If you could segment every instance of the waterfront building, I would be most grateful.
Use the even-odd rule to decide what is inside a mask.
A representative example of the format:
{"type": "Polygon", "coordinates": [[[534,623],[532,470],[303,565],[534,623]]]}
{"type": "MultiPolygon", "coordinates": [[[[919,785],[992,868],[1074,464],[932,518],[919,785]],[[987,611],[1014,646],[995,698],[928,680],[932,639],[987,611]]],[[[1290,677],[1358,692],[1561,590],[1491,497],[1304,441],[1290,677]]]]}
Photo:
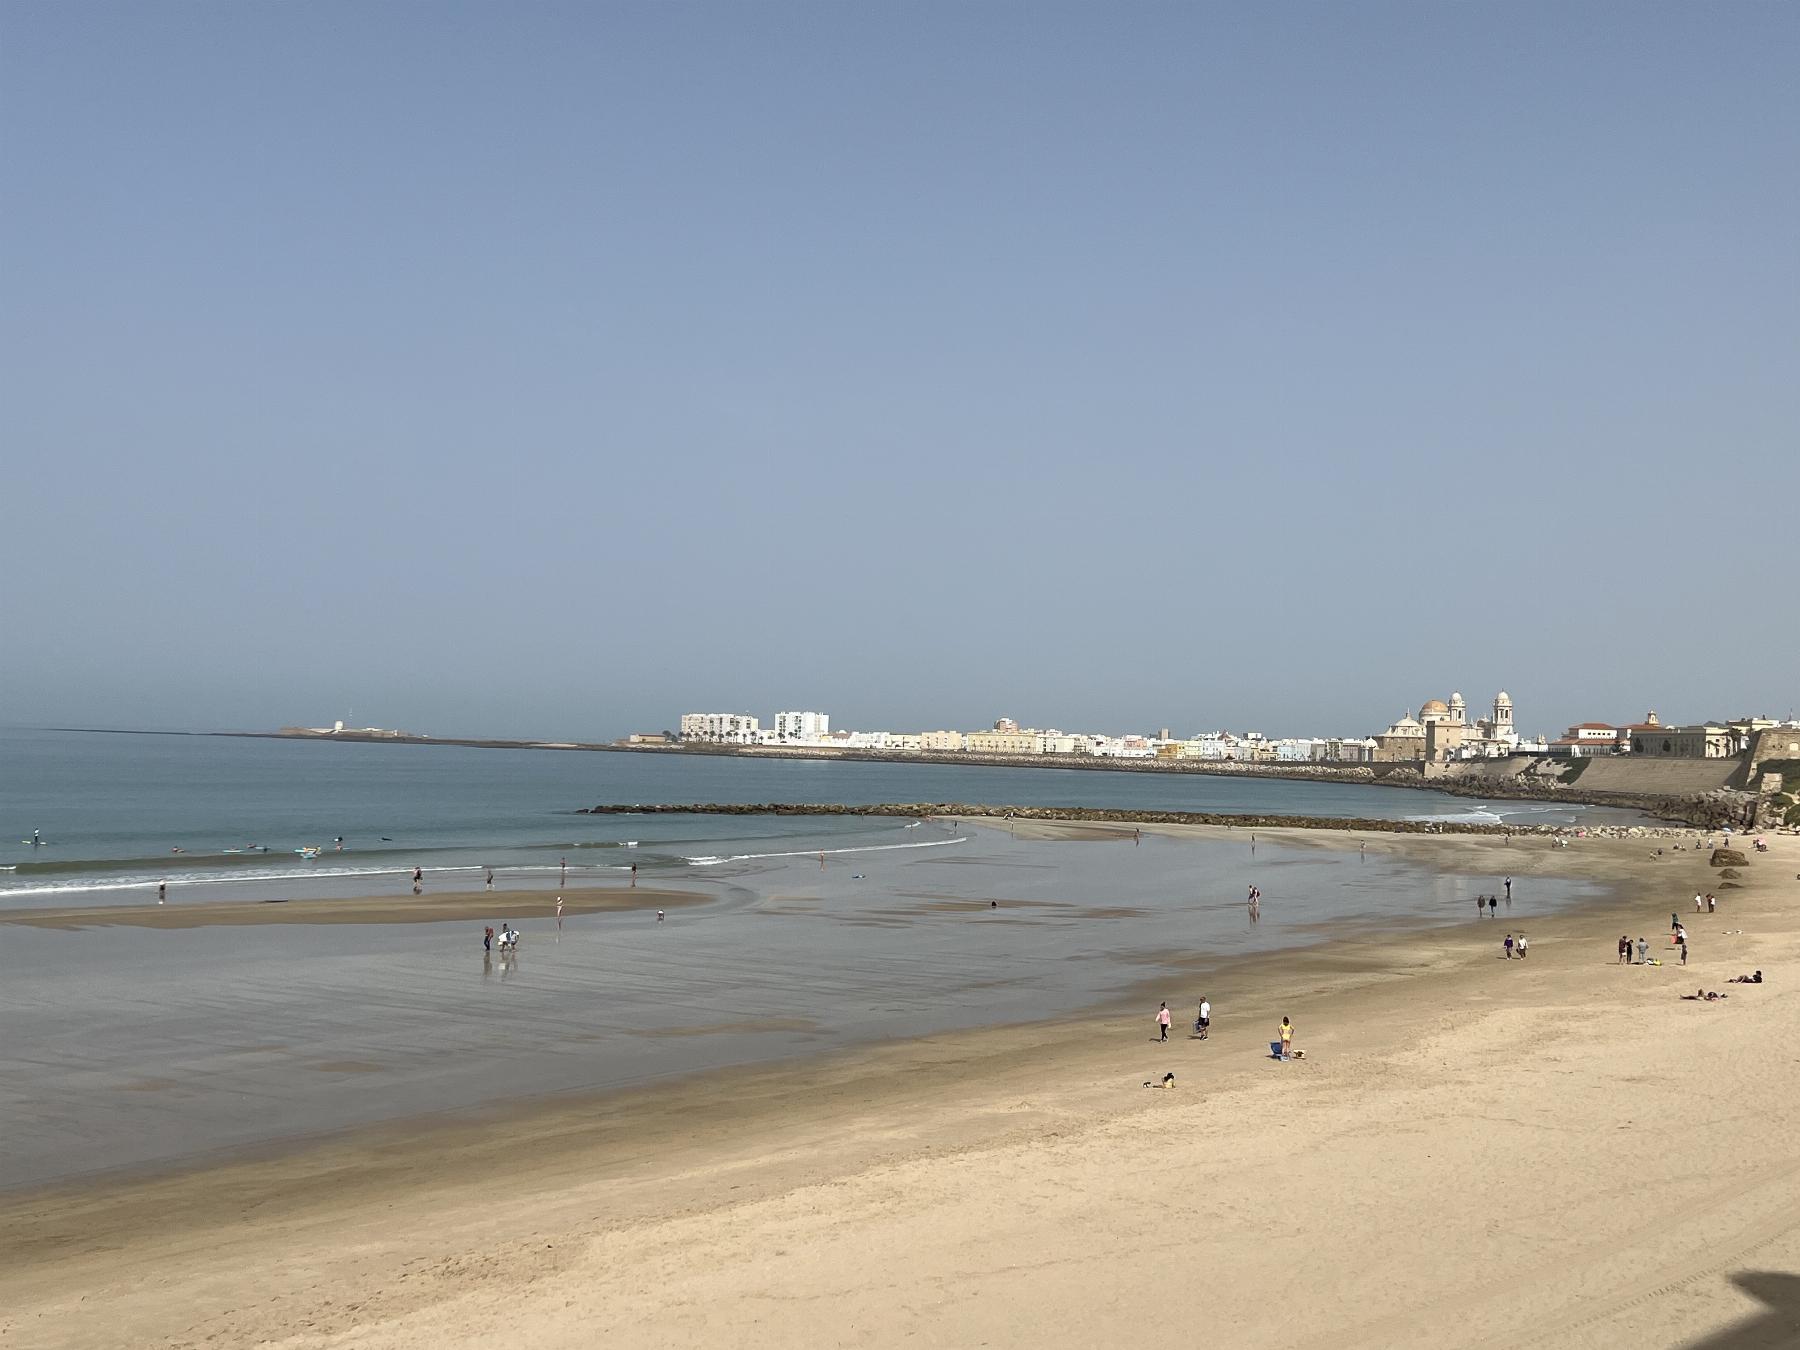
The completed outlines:
{"type": "Polygon", "coordinates": [[[822,742],[830,733],[830,720],[827,714],[810,711],[789,711],[776,713],[774,728],[776,741],[783,743],[801,743],[806,744],[822,742]]]}
{"type": "MultiPolygon", "coordinates": [[[[1043,753],[1043,738],[1038,732],[1018,730],[1015,722],[1011,731],[969,732],[965,737],[965,749],[971,753],[995,755],[1034,755],[1043,753]]],[[[1000,719],[1004,722],[1011,719],[1000,719]]]]}
{"type": "Polygon", "coordinates": [[[1409,712],[1376,738],[1375,759],[1379,762],[1441,761],[1505,756],[1519,747],[1510,695],[1501,690],[1494,699],[1491,717],[1470,722],[1461,692],[1453,692],[1448,702],[1432,698],[1421,705],[1417,719],[1409,712]]]}
{"type": "Polygon", "coordinates": [[[1707,722],[1690,726],[1660,727],[1653,731],[1635,732],[1630,738],[1631,754],[1659,758],[1683,758],[1700,759],[1731,758],[1743,752],[1748,742],[1748,737],[1729,726],[1707,722]]]}
{"type": "Polygon", "coordinates": [[[753,744],[759,741],[760,725],[758,719],[747,714],[725,713],[689,713],[682,715],[680,723],[680,738],[685,742],[740,744],[753,744]]]}
{"type": "Polygon", "coordinates": [[[929,752],[959,752],[966,749],[966,738],[964,732],[949,730],[940,730],[920,733],[918,740],[920,749],[929,752]]]}
{"type": "Polygon", "coordinates": [[[1621,729],[1611,724],[1585,722],[1568,727],[1563,736],[1551,744],[1551,753],[1572,758],[1582,758],[1615,754],[1623,743],[1621,729]]]}
{"type": "Polygon", "coordinates": [[[1375,762],[1392,763],[1423,761],[1425,748],[1425,734],[1423,725],[1408,712],[1374,738],[1376,745],[1375,762]]]}

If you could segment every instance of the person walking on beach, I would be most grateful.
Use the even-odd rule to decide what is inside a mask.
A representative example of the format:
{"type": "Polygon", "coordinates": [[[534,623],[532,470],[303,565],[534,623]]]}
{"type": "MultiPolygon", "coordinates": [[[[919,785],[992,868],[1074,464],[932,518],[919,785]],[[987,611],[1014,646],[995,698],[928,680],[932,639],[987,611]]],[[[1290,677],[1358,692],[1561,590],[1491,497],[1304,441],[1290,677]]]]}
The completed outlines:
{"type": "Polygon", "coordinates": [[[494,874],[491,868],[486,869],[485,882],[486,889],[492,891],[494,883],[494,874]]]}
{"type": "Polygon", "coordinates": [[[1515,949],[1517,956],[1521,959],[1526,959],[1528,948],[1528,942],[1526,936],[1521,933],[1517,938],[1515,942],[1515,949]]]}
{"type": "Polygon", "coordinates": [[[484,930],[484,953],[491,952],[495,929],[491,926],[486,926],[484,930]]]}
{"type": "Polygon", "coordinates": [[[1159,1040],[1166,1043],[1172,1018],[1165,1001],[1160,1005],[1156,1020],[1159,1030],[1159,1040]]]}
{"type": "Polygon", "coordinates": [[[1688,946],[1684,936],[1680,944],[1680,964],[1685,967],[1688,959],[1688,946]]]}
{"type": "Polygon", "coordinates": [[[167,886],[166,882],[159,882],[157,889],[158,905],[164,904],[166,900],[167,886]]]}
{"type": "Polygon", "coordinates": [[[1486,899],[1485,895],[1478,895],[1476,899],[1478,919],[1485,916],[1486,904],[1486,899]]]}
{"type": "Polygon", "coordinates": [[[1293,1033],[1293,1028],[1288,1017],[1284,1015],[1279,1029],[1280,1057],[1284,1060],[1291,1058],[1291,1049],[1293,1033]]]}
{"type": "Polygon", "coordinates": [[[1506,900],[1510,907],[1512,883],[1510,876],[1506,876],[1503,882],[1506,900]]]}
{"type": "Polygon", "coordinates": [[[1196,1033],[1199,1039],[1204,1040],[1208,1038],[1211,1018],[1211,1006],[1208,1000],[1203,996],[1198,1007],[1196,1026],[1196,1033]]]}
{"type": "Polygon", "coordinates": [[[1695,912],[1699,913],[1703,912],[1704,901],[1701,893],[1696,893],[1694,897],[1694,904],[1695,912]]]}
{"type": "Polygon", "coordinates": [[[630,887],[635,889],[637,878],[638,866],[634,861],[630,866],[630,887]]]}
{"type": "Polygon", "coordinates": [[[1705,897],[1706,909],[1709,914],[1716,912],[1716,901],[1713,893],[1708,893],[1705,897]]]}
{"type": "Polygon", "coordinates": [[[412,876],[412,881],[416,886],[422,883],[422,868],[415,866],[412,876]]]}
{"type": "Polygon", "coordinates": [[[1497,918],[1497,911],[1499,902],[1497,897],[1490,895],[1488,898],[1488,905],[1490,918],[1497,918]]]}
{"type": "Polygon", "coordinates": [[[1509,960],[1513,958],[1514,950],[1514,936],[1509,932],[1505,937],[1503,945],[1505,958],[1509,960]]]}

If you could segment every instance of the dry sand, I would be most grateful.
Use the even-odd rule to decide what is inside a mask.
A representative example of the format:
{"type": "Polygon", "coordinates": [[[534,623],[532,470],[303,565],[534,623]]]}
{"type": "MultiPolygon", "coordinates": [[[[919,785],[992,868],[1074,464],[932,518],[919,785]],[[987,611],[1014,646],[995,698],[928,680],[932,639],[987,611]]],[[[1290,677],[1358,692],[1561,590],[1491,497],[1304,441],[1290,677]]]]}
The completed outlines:
{"type": "MultiPolygon", "coordinates": [[[[535,889],[369,897],[252,901],[213,901],[161,904],[150,901],[126,906],[39,908],[0,911],[0,923],[64,929],[118,926],[177,929],[217,925],[370,923],[375,924],[422,923],[452,920],[491,921],[502,913],[520,918],[554,915],[557,892],[535,889]]],[[[698,894],[641,887],[605,889],[586,887],[563,890],[565,916],[649,908],[672,908],[708,899],[698,894]]]]}
{"type": "MultiPolygon", "coordinates": [[[[1616,879],[1622,896],[1567,917],[1531,920],[1528,961],[1499,959],[1509,918],[1248,961],[1167,996],[1182,1028],[1202,991],[1216,1004],[1213,1039],[1152,1044],[1150,1013],[928,1038],[800,1068],[736,1072],[595,1101],[565,1100],[475,1120],[384,1128],[182,1175],[10,1196],[0,1223],[0,1346],[569,1347],[1205,1344],[1232,1347],[1792,1346],[1800,1343],[1800,839],[1776,838],[1712,916],[1691,916],[1692,892],[1720,885],[1702,857],[1635,841],[1581,841],[1565,851],[1469,838],[1370,836],[1366,843],[1520,879],[1545,871],[1616,879]],[[1616,937],[1643,933],[1664,953],[1669,911],[1689,922],[1691,967],[1618,968],[1616,937]],[[1266,1046],[1282,1013],[1294,1018],[1304,1062],[1272,1062],[1266,1046]],[[1731,993],[1719,1004],[1682,1001],[1698,985],[1731,993]],[[1726,985],[1728,976],[1761,967],[1763,986],[1726,985]],[[1174,1069],[1174,1091],[1139,1086],[1174,1069]]],[[[1363,839],[1319,832],[1319,846],[1357,848],[1363,839]]]]}

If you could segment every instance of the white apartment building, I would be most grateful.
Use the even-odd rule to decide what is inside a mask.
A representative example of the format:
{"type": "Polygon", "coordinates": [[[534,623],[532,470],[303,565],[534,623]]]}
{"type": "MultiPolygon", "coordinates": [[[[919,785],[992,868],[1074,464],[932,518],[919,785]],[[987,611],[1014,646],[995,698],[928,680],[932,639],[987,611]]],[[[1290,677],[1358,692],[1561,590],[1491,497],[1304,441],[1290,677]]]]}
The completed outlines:
{"type": "Polygon", "coordinates": [[[810,743],[823,741],[830,733],[830,720],[827,714],[810,711],[785,711],[776,713],[774,727],[776,741],[810,743]]]}
{"type": "Polygon", "coordinates": [[[681,715],[680,732],[682,741],[740,744],[758,743],[760,730],[758,719],[747,714],[725,713],[689,713],[681,715]]]}

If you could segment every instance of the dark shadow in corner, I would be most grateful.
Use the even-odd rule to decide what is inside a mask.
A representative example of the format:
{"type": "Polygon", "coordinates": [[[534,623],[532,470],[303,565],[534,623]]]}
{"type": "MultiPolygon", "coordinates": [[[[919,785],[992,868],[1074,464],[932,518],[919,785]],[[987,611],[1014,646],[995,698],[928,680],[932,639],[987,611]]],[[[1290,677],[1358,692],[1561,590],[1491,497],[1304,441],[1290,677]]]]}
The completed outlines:
{"type": "Polygon", "coordinates": [[[1791,1350],[1800,1345],[1800,1275],[1779,1272],[1749,1271],[1732,1276],[1732,1283],[1765,1306],[1764,1310],[1725,1330],[1686,1345],[1682,1350],[1791,1350]]]}

